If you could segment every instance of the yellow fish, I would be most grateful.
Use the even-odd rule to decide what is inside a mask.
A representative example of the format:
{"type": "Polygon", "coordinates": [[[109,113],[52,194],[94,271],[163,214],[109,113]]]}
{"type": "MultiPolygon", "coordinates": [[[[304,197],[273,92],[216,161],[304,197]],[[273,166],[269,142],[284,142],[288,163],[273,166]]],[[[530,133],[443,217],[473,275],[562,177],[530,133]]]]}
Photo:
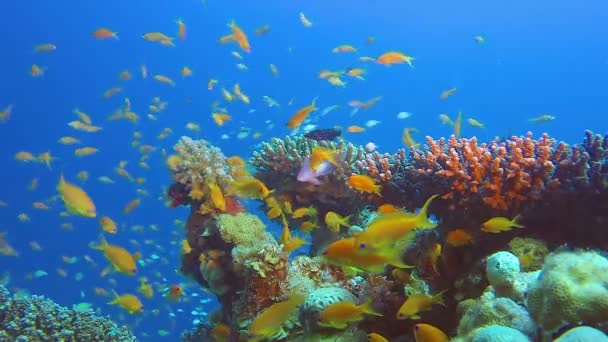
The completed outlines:
{"type": "Polygon", "coordinates": [[[226,202],[223,194],[221,190],[218,185],[214,183],[213,183],[208,184],[208,185],[210,192],[210,197],[213,204],[215,208],[225,212],[226,209],[226,202]]]}
{"type": "Polygon", "coordinates": [[[116,234],[117,232],[117,226],[115,222],[109,217],[108,216],[104,216],[100,218],[99,222],[101,226],[103,231],[110,234],[116,234]]]}
{"type": "Polygon", "coordinates": [[[117,305],[128,312],[128,313],[133,314],[140,313],[143,309],[143,305],[137,296],[130,294],[125,294],[119,295],[114,291],[114,299],[107,304],[117,305]]]}
{"type": "Polygon", "coordinates": [[[140,281],[140,285],[137,290],[140,294],[141,293],[144,297],[149,299],[153,297],[154,293],[153,287],[152,287],[150,283],[147,282],[147,278],[143,277],[142,277],[138,280],[140,281]]]}
{"type": "Polygon", "coordinates": [[[416,342],[448,342],[450,339],[444,332],[437,328],[433,326],[428,324],[421,323],[414,326],[414,333],[416,342]]]}
{"type": "Polygon", "coordinates": [[[325,222],[329,230],[335,233],[338,233],[340,229],[340,226],[350,227],[349,220],[351,216],[342,217],[342,216],[332,211],[330,211],[326,213],[325,218],[325,222]]]}
{"type": "Polygon", "coordinates": [[[257,341],[263,340],[277,333],[283,324],[288,320],[291,315],[297,308],[301,304],[305,301],[306,296],[301,294],[292,294],[288,300],[276,303],[270,306],[255,318],[249,328],[248,334],[248,338],[257,341]]]}
{"type": "Polygon", "coordinates": [[[383,336],[377,333],[371,333],[367,335],[368,339],[367,341],[370,342],[389,342],[389,340],[383,336]]]}
{"type": "Polygon", "coordinates": [[[485,232],[492,233],[498,233],[510,230],[513,228],[525,228],[517,222],[520,218],[519,215],[512,219],[512,220],[508,218],[504,217],[495,217],[490,219],[482,224],[481,230],[485,232]]]}
{"type": "Polygon", "coordinates": [[[427,311],[431,310],[433,304],[438,304],[444,306],[446,305],[443,303],[442,294],[448,290],[444,290],[432,296],[424,294],[414,294],[409,296],[404,302],[398,311],[396,317],[398,320],[415,319],[420,319],[419,313],[423,311],[427,311]]]}
{"type": "Polygon", "coordinates": [[[418,214],[401,211],[380,215],[375,218],[364,232],[357,236],[356,243],[360,248],[373,251],[385,247],[389,246],[397,242],[405,239],[416,229],[430,229],[434,228],[438,225],[429,219],[427,215],[429,204],[439,195],[434,195],[428,198],[418,214]]]}
{"type": "Polygon", "coordinates": [[[353,267],[370,272],[377,273],[384,272],[386,264],[401,268],[409,268],[413,267],[403,263],[401,256],[404,244],[398,244],[384,250],[379,253],[363,251],[355,244],[355,238],[351,237],[338,240],[330,244],[323,253],[323,257],[330,263],[346,267],[353,267]]]}
{"type": "Polygon", "coordinates": [[[69,212],[73,214],[91,218],[96,217],[96,207],[91,199],[83,189],[74,184],[66,182],[62,174],[57,189],[60,196],[69,212]]]}
{"type": "Polygon", "coordinates": [[[235,192],[238,196],[257,199],[263,199],[267,197],[270,192],[268,188],[259,180],[255,178],[251,177],[236,180],[231,184],[234,188],[235,192]]]}
{"type": "Polygon", "coordinates": [[[349,324],[363,320],[363,315],[366,314],[377,316],[383,316],[371,307],[372,302],[371,300],[361,305],[356,305],[352,302],[348,301],[343,301],[332,304],[328,306],[320,313],[319,320],[319,325],[323,327],[329,327],[339,329],[345,329],[349,324]]]}
{"type": "Polygon", "coordinates": [[[133,275],[136,273],[137,269],[136,261],[134,256],[124,248],[117,245],[112,245],[107,242],[103,236],[101,236],[99,245],[90,244],[91,248],[102,251],[107,260],[108,259],[115,270],[128,275],[133,275]]]}

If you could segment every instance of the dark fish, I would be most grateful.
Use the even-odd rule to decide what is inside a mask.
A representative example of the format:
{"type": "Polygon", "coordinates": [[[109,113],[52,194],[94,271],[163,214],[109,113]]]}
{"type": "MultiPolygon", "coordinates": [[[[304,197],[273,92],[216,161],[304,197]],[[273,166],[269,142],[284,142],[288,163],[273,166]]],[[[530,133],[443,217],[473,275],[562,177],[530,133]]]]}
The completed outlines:
{"type": "Polygon", "coordinates": [[[167,191],[167,196],[172,199],[171,209],[181,205],[187,205],[189,201],[188,195],[188,191],[184,185],[180,183],[173,183],[167,191]]]}
{"type": "Polygon", "coordinates": [[[320,141],[327,140],[333,140],[341,136],[341,130],[333,128],[329,128],[331,129],[317,129],[306,133],[304,136],[305,137],[309,139],[320,141]]]}

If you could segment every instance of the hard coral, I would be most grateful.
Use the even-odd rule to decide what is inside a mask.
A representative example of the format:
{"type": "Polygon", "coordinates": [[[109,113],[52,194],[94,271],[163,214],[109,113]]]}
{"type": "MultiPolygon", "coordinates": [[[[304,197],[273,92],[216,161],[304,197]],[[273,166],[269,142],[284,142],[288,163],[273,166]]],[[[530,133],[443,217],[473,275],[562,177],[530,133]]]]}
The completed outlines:
{"type": "Polygon", "coordinates": [[[608,319],[608,274],[608,259],[596,251],[560,251],[550,254],[547,258],[538,281],[530,288],[526,302],[528,308],[532,316],[546,333],[552,333],[566,325],[576,324],[582,321],[588,324],[605,324],[608,319]]]}
{"type": "Polygon", "coordinates": [[[444,198],[451,200],[453,208],[468,208],[485,206],[499,212],[518,212],[526,202],[541,200],[546,193],[576,191],[606,191],[608,187],[608,165],[605,161],[608,157],[608,139],[596,136],[587,130],[584,144],[571,147],[562,142],[558,142],[544,134],[538,139],[533,139],[530,132],[524,137],[516,137],[480,144],[475,137],[469,139],[452,136],[447,140],[443,138],[437,140],[427,137],[427,143],[423,149],[412,149],[408,160],[402,150],[393,157],[396,163],[400,162],[401,166],[397,171],[392,173],[396,188],[417,188],[426,193],[444,193],[444,198]]]}
{"type": "Polygon", "coordinates": [[[458,327],[458,335],[463,337],[467,335],[477,328],[489,325],[499,325],[509,327],[518,330],[533,340],[536,336],[536,325],[525,308],[508,298],[497,298],[490,292],[486,292],[482,297],[476,300],[467,300],[459,304],[459,310],[464,311],[458,327]]]}
{"type": "Polygon", "coordinates": [[[226,162],[226,158],[219,148],[215,147],[205,140],[193,140],[192,138],[184,136],[179,141],[174,147],[178,157],[179,162],[169,165],[172,172],[174,181],[186,185],[191,185],[196,182],[201,183],[214,182],[219,185],[227,185],[232,179],[226,162]]]}
{"type": "Polygon", "coordinates": [[[113,322],[106,318],[95,316],[93,311],[78,311],[62,307],[47,298],[40,296],[17,297],[11,296],[6,288],[0,285],[0,341],[73,341],[114,341],[118,342],[137,341],[125,327],[119,327],[113,322]]]}
{"type": "Polygon", "coordinates": [[[351,212],[361,205],[361,199],[357,192],[346,185],[346,178],[352,174],[352,169],[356,161],[361,160],[366,154],[361,146],[357,147],[342,140],[336,142],[311,140],[301,136],[281,138],[274,138],[269,142],[262,143],[261,151],[255,151],[250,161],[251,165],[256,168],[256,177],[264,182],[269,187],[281,192],[277,195],[286,195],[296,207],[313,204],[324,204],[334,208],[352,208],[351,212]],[[310,157],[312,149],[319,146],[339,151],[339,166],[335,167],[331,174],[320,178],[323,186],[300,182],[296,179],[305,159],[310,157]]]}
{"type": "Polygon", "coordinates": [[[545,242],[541,240],[529,238],[514,237],[509,243],[509,249],[519,260],[522,271],[533,271],[542,268],[543,263],[546,256],[550,252],[545,242]]]}
{"type": "Polygon", "coordinates": [[[239,213],[235,215],[221,214],[216,216],[216,226],[222,239],[225,241],[234,245],[251,246],[261,239],[265,234],[265,225],[257,216],[246,213],[239,213]]]}

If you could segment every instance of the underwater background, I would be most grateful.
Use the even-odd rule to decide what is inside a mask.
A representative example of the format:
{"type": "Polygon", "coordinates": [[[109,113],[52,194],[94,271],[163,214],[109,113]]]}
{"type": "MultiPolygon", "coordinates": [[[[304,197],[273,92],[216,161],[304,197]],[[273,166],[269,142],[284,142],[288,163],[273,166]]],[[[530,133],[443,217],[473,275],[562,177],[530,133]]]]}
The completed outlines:
{"type": "MultiPolygon", "coordinates": [[[[0,65],[1,73],[0,110],[9,115],[0,116],[0,154],[3,180],[0,192],[0,232],[18,255],[0,255],[0,270],[6,286],[15,292],[43,295],[66,307],[87,302],[96,312],[128,326],[143,341],[176,341],[181,333],[206,320],[219,305],[213,294],[179,272],[184,224],[190,212],[187,207],[168,208],[166,192],[172,181],[165,161],[182,135],[203,139],[220,148],[225,155],[249,159],[262,141],[318,128],[340,127],[344,138],[357,146],[373,142],[381,151],[390,153],[405,147],[401,136],[405,127],[416,128],[413,138],[424,145],[424,136],[449,137],[455,130],[438,119],[439,114],[476,119],[484,128],[463,122],[461,136],[487,142],[497,137],[522,136],[531,131],[537,139],[543,132],[570,145],[583,142],[585,129],[604,134],[608,129],[605,83],[608,78],[608,3],[599,0],[583,2],[549,1],[298,1],[293,0],[228,1],[33,1],[25,0],[0,3],[0,32],[4,32],[0,65]],[[98,220],[101,215],[112,217],[119,227],[117,235],[104,234],[109,241],[142,254],[135,277],[113,272],[102,277],[100,273],[109,264],[102,254],[88,246],[102,234],[98,220]],[[96,204],[98,218],[59,215],[65,209],[55,190],[61,175],[86,190],[96,204]],[[155,297],[143,300],[144,313],[132,315],[119,307],[106,304],[113,298],[94,293],[96,288],[134,293],[144,276],[155,287],[155,297]],[[392,49],[416,58],[409,64],[387,66],[359,60],[363,56],[376,57],[392,49]],[[178,36],[178,17],[186,26],[186,36],[170,47],[142,39],[143,33],[161,31],[172,37],[178,36]],[[229,33],[231,20],[250,36],[251,53],[240,50],[238,44],[217,41],[229,33]],[[103,129],[94,133],[76,131],[66,124],[79,118],[72,113],[77,107],[103,129]],[[364,68],[361,79],[340,74],[345,86],[336,86],[318,76],[321,70],[348,70],[364,68]],[[316,107],[297,132],[285,126],[291,115],[316,99],[316,107]],[[236,82],[251,100],[226,102],[220,89],[231,89],[236,82]],[[139,120],[108,120],[116,110],[124,107],[126,97],[139,120]],[[35,156],[50,151],[51,162],[16,160],[19,151],[29,151],[35,156]],[[212,116],[218,107],[224,107],[232,119],[219,126],[212,116]],[[381,96],[369,109],[355,111],[352,100],[365,101],[381,96]],[[101,27],[117,32],[117,38],[99,39],[92,34],[101,27]],[[166,293],[171,285],[180,285],[184,292],[178,300],[169,300],[166,293]],[[142,178],[132,182],[114,171],[122,160],[133,178],[142,178]],[[166,103],[166,110],[148,116],[155,97],[166,103]],[[79,158],[73,150],[87,146],[99,149],[96,153],[79,158]],[[73,136],[82,142],[71,146],[57,142],[63,136],[73,136]],[[127,215],[122,208],[137,197],[142,203],[127,215]],[[332,49],[347,43],[357,52],[332,53],[332,49]],[[174,81],[174,87],[152,76],[165,75],[174,81]],[[35,52],[40,44],[53,44],[56,49],[35,52]],[[254,30],[268,24],[269,32],[258,36],[254,30]],[[111,97],[102,94],[114,86],[121,90],[111,97]],[[34,209],[33,202],[44,202],[48,209],[34,209]],[[272,98],[281,106],[269,106],[263,96],[272,98]],[[441,93],[454,87],[454,93],[442,100],[441,93]],[[321,117],[322,110],[333,105],[340,106],[321,117]],[[103,175],[113,179],[111,184],[97,180],[103,175]],[[158,138],[165,128],[171,131],[165,139],[158,138]],[[313,24],[303,25],[300,12],[313,24]],[[277,66],[278,74],[269,71],[269,63],[277,66]],[[209,84],[211,79],[218,80],[212,90],[209,84]],[[142,64],[149,72],[142,78],[142,64]],[[184,66],[192,72],[184,77],[184,66]]],[[[260,200],[243,201],[247,210],[261,217],[278,240],[282,224],[266,219],[260,200]]],[[[291,256],[307,254],[308,244],[291,256]]]]}

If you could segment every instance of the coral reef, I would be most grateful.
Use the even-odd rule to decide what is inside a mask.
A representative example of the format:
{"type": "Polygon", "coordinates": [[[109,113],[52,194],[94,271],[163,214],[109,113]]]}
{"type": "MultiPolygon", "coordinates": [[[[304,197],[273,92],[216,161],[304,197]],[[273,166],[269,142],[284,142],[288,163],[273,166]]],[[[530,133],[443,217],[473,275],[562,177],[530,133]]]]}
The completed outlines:
{"type": "Polygon", "coordinates": [[[590,327],[584,326],[581,326],[570,329],[553,342],[584,342],[588,341],[601,342],[608,342],[608,336],[600,330],[590,327]]]}
{"type": "MultiPolygon", "coordinates": [[[[489,325],[477,329],[472,331],[467,337],[464,341],[477,342],[530,342],[531,340],[525,335],[518,330],[511,328],[503,326],[497,325],[489,325]]],[[[454,341],[461,341],[461,339],[454,339],[454,341]]]]}
{"type": "Polygon", "coordinates": [[[250,161],[251,165],[256,168],[255,177],[261,180],[270,188],[275,189],[279,195],[287,196],[296,207],[321,204],[327,211],[331,210],[339,212],[351,213],[363,206],[363,199],[361,195],[345,184],[346,178],[352,174],[352,168],[356,162],[364,159],[366,154],[362,146],[357,147],[342,140],[334,141],[318,141],[299,136],[280,139],[275,137],[269,142],[262,143],[260,151],[255,151],[250,161]],[[297,181],[297,176],[303,165],[305,159],[310,157],[312,149],[318,146],[339,151],[339,167],[335,167],[332,173],[321,178],[322,186],[297,181]]]}
{"type": "Polygon", "coordinates": [[[550,254],[547,258],[538,281],[530,289],[526,299],[526,304],[531,314],[545,333],[553,333],[564,326],[584,322],[588,325],[595,324],[605,324],[608,319],[608,274],[608,259],[594,251],[581,251],[558,251],[550,254]]]}
{"type": "Polygon", "coordinates": [[[323,329],[318,326],[319,315],[325,308],[332,304],[343,301],[347,301],[356,302],[357,300],[353,294],[343,288],[333,287],[326,287],[324,288],[320,288],[314,291],[310,292],[306,300],[300,308],[299,313],[299,318],[303,328],[307,332],[323,329]]]}
{"type": "Polygon", "coordinates": [[[97,341],[109,341],[123,342],[136,340],[126,327],[120,327],[109,319],[95,316],[92,310],[81,311],[65,308],[42,296],[32,296],[22,297],[12,296],[5,287],[0,285],[0,341],[97,341]]]}
{"type": "Polygon", "coordinates": [[[365,332],[376,332],[392,340],[409,340],[417,320],[397,321],[397,311],[414,294],[432,294],[445,290],[445,307],[420,308],[423,321],[451,334],[457,332],[456,341],[546,341],[581,323],[604,331],[608,325],[606,278],[608,261],[598,253],[590,251],[560,251],[549,254],[550,249],[568,242],[572,249],[578,246],[607,248],[604,225],[608,220],[608,139],[586,131],[584,144],[571,146],[556,141],[545,134],[534,140],[530,134],[481,144],[475,139],[427,139],[427,145],[394,154],[370,153],[343,140],[319,141],[298,136],[264,142],[249,162],[255,169],[255,177],[272,190],[269,195],[252,197],[264,201],[268,217],[279,222],[286,229],[298,226],[312,238],[309,255],[292,257],[256,216],[249,213],[232,197],[238,173],[220,151],[207,143],[183,138],[176,147],[177,154],[167,160],[174,182],[168,193],[178,205],[191,205],[185,236],[190,247],[182,256],[182,271],[216,294],[222,306],[216,322],[225,324],[224,331],[230,330],[230,341],[245,338],[256,318],[278,303],[283,303],[295,293],[308,295],[297,311],[297,318],[290,312],[265,335],[269,341],[352,341],[365,340],[365,332]],[[433,194],[441,196],[428,209],[437,219],[438,228],[422,231],[412,228],[411,240],[399,251],[402,262],[416,266],[411,269],[381,265],[375,274],[329,263],[320,254],[329,242],[364,233],[373,217],[401,207],[412,212],[433,194]],[[337,301],[350,300],[358,303],[372,298],[374,309],[384,314],[382,318],[370,317],[341,331],[319,327],[316,320],[324,307],[337,301]],[[298,181],[298,173],[316,147],[324,147],[338,156],[333,172],[319,177],[320,185],[298,181]],[[490,234],[477,228],[488,219],[498,216],[516,217],[526,228],[490,234]],[[369,175],[382,187],[380,195],[359,193],[347,184],[352,174],[369,175]],[[330,211],[347,218],[347,227],[329,230],[323,220],[330,211]],[[215,184],[226,197],[226,209],[218,210],[211,198],[209,184],[215,184]],[[470,235],[466,244],[447,240],[448,233],[457,230],[470,235]],[[379,204],[394,204],[379,209],[379,204]]]}
{"type": "Polygon", "coordinates": [[[536,338],[536,325],[525,308],[519,305],[510,299],[503,297],[495,297],[494,293],[489,291],[476,300],[466,300],[459,303],[459,309],[462,313],[462,317],[458,326],[458,336],[467,336],[474,330],[479,327],[491,325],[498,325],[512,328],[521,332],[533,340],[536,338]]]}
{"type": "MultiPolygon", "coordinates": [[[[600,136],[594,136],[587,130],[584,145],[570,147],[562,142],[558,142],[544,134],[537,140],[532,139],[532,134],[528,133],[525,137],[516,137],[479,144],[475,137],[470,139],[450,137],[447,141],[443,138],[438,140],[427,137],[427,145],[421,150],[415,149],[411,151],[409,163],[403,161],[403,172],[409,176],[415,176],[417,181],[424,183],[424,178],[431,178],[433,182],[441,185],[445,190],[444,198],[453,200],[453,206],[466,207],[470,204],[481,206],[485,205],[500,212],[517,212],[527,201],[543,199],[544,192],[563,191],[592,191],[605,190],[608,186],[606,180],[608,169],[602,162],[607,158],[608,142],[600,136]]],[[[396,159],[403,160],[401,151],[396,159]]]]}
{"type": "Polygon", "coordinates": [[[522,271],[528,272],[529,271],[533,271],[541,269],[544,262],[545,257],[549,254],[549,250],[545,242],[541,240],[529,238],[514,237],[509,243],[509,250],[518,258],[522,271]]]}

